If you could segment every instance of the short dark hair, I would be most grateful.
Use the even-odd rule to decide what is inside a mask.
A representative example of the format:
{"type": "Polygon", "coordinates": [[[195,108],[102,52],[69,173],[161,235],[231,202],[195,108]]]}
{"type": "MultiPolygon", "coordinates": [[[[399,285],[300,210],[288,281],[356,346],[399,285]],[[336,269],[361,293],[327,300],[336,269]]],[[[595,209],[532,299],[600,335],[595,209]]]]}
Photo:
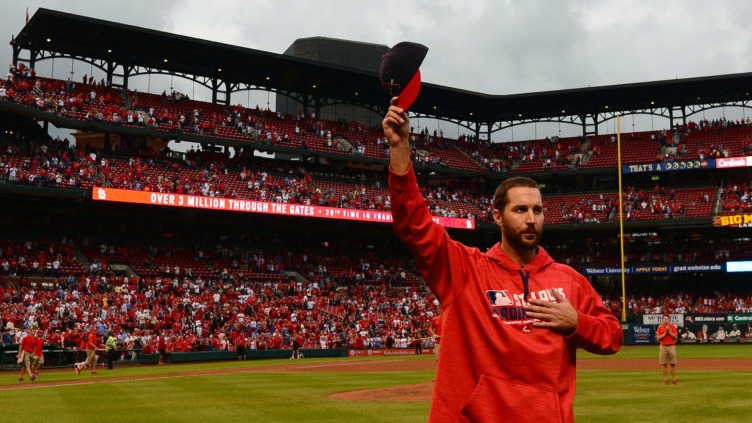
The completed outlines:
{"type": "Polygon", "coordinates": [[[534,188],[540,190],[538,183],[533,179],[526,177],[510,177],[501,182],[496,189],[493,200],[493,204],[494,208],[503,211],[509,200],[507,193],[509,189],[516,187],[525,187],[534,188]]]}

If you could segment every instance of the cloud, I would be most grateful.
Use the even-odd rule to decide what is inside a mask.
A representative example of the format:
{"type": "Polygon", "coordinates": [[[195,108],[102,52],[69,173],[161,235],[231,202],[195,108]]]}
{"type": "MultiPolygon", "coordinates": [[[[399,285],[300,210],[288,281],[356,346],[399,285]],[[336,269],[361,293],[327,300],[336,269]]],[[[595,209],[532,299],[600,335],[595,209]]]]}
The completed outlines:
{"type": "MultiPolygon", "coordinates": [[[[219,0],[212,2],[193,0],[106,2],[90,0],[57,0],[29,4],[30,13],[41,7],[282,54],[296,39],[318,36],[389,45],[405,40],[421,42],[430,49],[421,71],[426,82],[493,94],[532,92],[743,72],[750,70],[752,33],[748,30],[747,17],[752,14],[752,3],[729,0],[706,1],[598,0],[561,1],[539,0],[427,0],[370,2],[346,0],[219,0]]],[[[8,40],[22,28],[26,5],[22,2],[8,2],[0,19],[8,40]]],[[[9,63],[12,57],[8,43],[1,43],[0,51],[9,63]]]]}

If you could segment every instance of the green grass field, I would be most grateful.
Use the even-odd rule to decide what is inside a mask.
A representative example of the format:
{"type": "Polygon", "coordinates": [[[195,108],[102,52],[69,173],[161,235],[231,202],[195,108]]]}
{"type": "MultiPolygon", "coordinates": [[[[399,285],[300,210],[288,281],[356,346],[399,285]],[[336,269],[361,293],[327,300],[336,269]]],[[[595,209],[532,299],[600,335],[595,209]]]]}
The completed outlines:
{"type": "MultiPolygon", "coordinates": [[[[16,381],[17,372],[1,372],[0,386],[14,385],[30,389],[0,390],[3,406],[3,421],[88,423],[105,421],[150,422],[368,422],[424,422],[428,413],[429,401],[411,402],[351,402],[329,399],[330,394],[347,391],[430,382],[433,378],[433,371],[345,373],[337,372],[239,371],[216,375],[184,376],[185,372],[215,369],[243,369],[255,366],[290,366],[290,360],[267,360],[252,362],[232,362],[161,366],[133,366],[116,368],[113,372],[100,371],[100,376],[77,375],[72,371],[47,371],[38,382],[93,381],[89,384],[49,386],[16,381]],[[96,378],[111,377],[144,377],[143,379],[101,382],[96,378]],[[146,379],[155,375],[165,377],[146,379]]],[[[750,422],[752,418],[749,396],[752,391],[752,371],[682,371],[681,358],[752,358],[752,345],[720,345],[716,346],[681,346],[679,352],[679,386],[662,386],[659,366],[650,371],[617,371],[579,370],[575,413],[577,422],[750,422]]],[[[644,347],[626,347],[617,356],[598,358],[608,360],[631,357],[657,357],[657,346],[644,347]]],[[[379,358],[371,360],[432,360],[431,356],[379,358]]],[[[326,363],[355,359],[305,359],[305,364],[326,363]]],[[[584,352],[581,357],[592,357],[584,352]]]]}
{"type": "MultiPolygon", "coordinates": [[[[579,371],[577,391],[574,407],[577,423],[593,422],[692,422],[703,423],[720,422],[731,423],[752,422],[752,409],[749,397],[752,392],[752,371],[702,371],[682,370],[682,359],[693,358],[707,359],[712,358],[747,359],[752,361],[752,345],[680,345],[678,349],[678,378],[681,383],[677,386],[664,386],[660,384],[662,376],[658,363],[656,346],[626,347],[617,355],[598,358],[606,360],[625,358],[655,358],[655,371],[579,371]]],[[[582,353],[580,357],[599,357],[586,353],[582,353]]]]}

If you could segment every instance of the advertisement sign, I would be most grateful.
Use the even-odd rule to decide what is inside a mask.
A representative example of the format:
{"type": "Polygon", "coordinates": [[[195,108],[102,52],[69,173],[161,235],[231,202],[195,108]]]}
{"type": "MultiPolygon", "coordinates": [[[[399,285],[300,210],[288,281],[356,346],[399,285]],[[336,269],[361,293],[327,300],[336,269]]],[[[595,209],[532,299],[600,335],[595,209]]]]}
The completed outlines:
{"type": "MultiPolygon", "coordinates": [[[[662,314],[644,314],[643,317],[643,324],[648,325],[659,325],[663,323],[662,314]]],[[[670,314],[670,323],[671,323],[677,326],[684,326],[684,314],[670,314]]]]}
{"type": "Polygon", "coordinates": [[[652,325],[633,325],[631,328],[634,341],[635,344],[652,344],[654,337],[654,330],[652,325]]]}
{"type": "Polygon", "coordinates": [[[670,273],[684,273],[707,272],[721,272],[725,270],[725,267],[723,263],[714,263],[712,264],[697,264],[679,265],[675,265],[669,266],[670,270],[670,273]]]}
{"type": "MultiPolygon", "coordinates": [[[[129,190],[99,187],[95,187],[92,191],[92,199],[96,201],[105,201],[199,209],[240,212],[334,219],[339,220],[351,220],[392,224],[392,215],[389,211],[364,210],[297,204],[282,203],[231,198],[211,197],[180,194],[129,190]]],[[[433,221],[447,228],[465,229],[470,230],[475,229],[475,219],[432,216],[433,221]]]]}
{"type": "Polygon", "coordinates": [[[675,161],[667,162],[643,163],[639,164],[623,165],[622,169],[622,173],[633,173],[656,172],[691,170],[715,168],[716,164],[714,159],[710,159],[706,160],[675,161]]]}
{"type": "Polygon", "coordinates": [[[752,261],[728,261],[727,264],[727,272],[731,273],[738,272],[752,272],[752,261]]]}
{"type": "Polygon", "coordinates": [[[752,313],[745,313],[743,314],[728,314],[726,318],[729,323],[741,323],[752,324],[752,313]]]}
{"type": "MultiPolygon", "coordinates": [[[[591,267],[586,267],[581,270],[582,273],[587,276],[606,275],[616,275],[621,274],[622,269],[620,267],[612,266],[607,266],[599,267],[589,266],[591,267]]],[[[631,274],[631,268],[627,267],[624,270],[625,274],[631,274]]]]}
{"type": "MultiPolygon", "coordinates": [[[[723,263],[707,263],[705,264],[689,264],[673,265],[651,266],[647,265],[643,266],[629,266],[624,268],[625,274],[668,274],[673,273],[722,272],[726,271],[726,265],[723,263]]],[[[600,267],[590,266],[582,269],[581,271],[585,276],[606,275],[616,275],[621,274],[621,268],[616,266],[606,266],[600,267]]]]}
{"type": "Polygon", "coordinates": [[[694,315],[688,315],[685,320],[689,323],[725,323],[727,316],[723,314],[698,314],[694,315]]]}
{"type": "MultiPolygon", "coordinates": [[[[376,349],[354,350],[348,350],[348,357],[357,357],[380,356],[394,356],[417,355],[414,348],[393,349],[391,350],[383,349],[376,349]]],[[[423,354],[434,354],[434,348],[423,348],[422,351],[423,354]]]]}
{"type": "Polygon", "coordinates": [[[752,214],[748,214],[737,214],[718,216],[713,217],[713,226],[718,227],[752,227],[752,214]]]}
{"type": "MultiPolygon", "coordinates": [[[[725,316],[728,322],[723,322],[715,323],[711,322],[695,323],[690,324],[680,329],[680,342],[685,343],[712,344],[722,343],[726,344],[745,343],[752,343],[752,324],[748,323],[741,323],[748,319],[752,319],[752,316],[742,314],[736,315],[732,315],[725,316]],[[738,323],[731,323],[735,318],[738,323]]],[[[694,316],[696,321],[698,316],[694,316]]],[[[718,319],[718,316],[713,317],[718,319]]]]}
{"type": "MultiPolygon", "coordinates": [[[[690,315],[676,314],[670,314],[670,322],[676,325],[678,330],[678,342],[682,344],[745,344],[752,343],[752,313],[737,313],[717,314],[694,314],[690,315]]],[[[632,344],[657,344],[655,337],[657,327],[662,323],[662,314],[646,314],[641,316],[643,324],[629,325],[633,339],[628,338],[629,333],[625,333],[625,342],[632,344]]]]}
{"type": "Polygon", "coordinates": [[[720,158],[716,159],[716,168],[728,168],[749,167],[752,163],[752,157],[742,156],[743,157],[720,158]]]}

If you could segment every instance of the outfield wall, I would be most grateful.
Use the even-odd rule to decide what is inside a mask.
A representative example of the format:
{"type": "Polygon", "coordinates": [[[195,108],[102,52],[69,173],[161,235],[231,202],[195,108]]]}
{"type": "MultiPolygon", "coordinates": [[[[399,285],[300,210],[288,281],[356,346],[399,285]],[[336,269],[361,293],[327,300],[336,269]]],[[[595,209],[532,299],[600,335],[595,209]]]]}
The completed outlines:
{"type": "MultiPolygon", "coordinates": [[[[683,315],[679,325],[679,344],[741,344],[752,343],[752,330],[749,324],[737,324],[734,315],[709,316],[699,319],[695,316],[687,319],[683,315]],[[729,335],[737,328],[742,332],[740,336],[729,335]],[[718,336],[722,327],[724,335],[718,336]]],[[[338,357],[405,356],[416,355],[415,348],[397,348],[389,350],[383,349],[301,349],[303,356],[309,358],[338,357]]],[[[645,315],[644,319],[649,324],[623,324],[624,345],[656,345],[655,335],[658,324],[654,324],[655,315],[645,315]]],[[[167,363],[179,363],[238,360],[237,351],[202,351],[200,352],[180,352],[168,353],[167,363]]],[[[47,346],[44,350],[45,368],[72,368],[73,364],[84,360],[85,352],[81,350],[71,350],[47,346]]],[[[158,364],[160,354],[141,354],[139,350],[118,350],[118,358],[115,362],[115,366],[134,364],[158,364]]],[[[0,345],[0,370],[20,369],[16,359],[19,345],[0,345]]],[[[245,360],[291,358],[292,351],[288,349],[268,349],[266,350],[246,350],[245,360]]],[[[422,348],[422,354],[430,355],[434,353],[433,348],[422,348]]],[[[100,363],[105,361],[102,355],[100,363]]],[[[677,319],[672,314],[672,321],[677,319]]]]}

